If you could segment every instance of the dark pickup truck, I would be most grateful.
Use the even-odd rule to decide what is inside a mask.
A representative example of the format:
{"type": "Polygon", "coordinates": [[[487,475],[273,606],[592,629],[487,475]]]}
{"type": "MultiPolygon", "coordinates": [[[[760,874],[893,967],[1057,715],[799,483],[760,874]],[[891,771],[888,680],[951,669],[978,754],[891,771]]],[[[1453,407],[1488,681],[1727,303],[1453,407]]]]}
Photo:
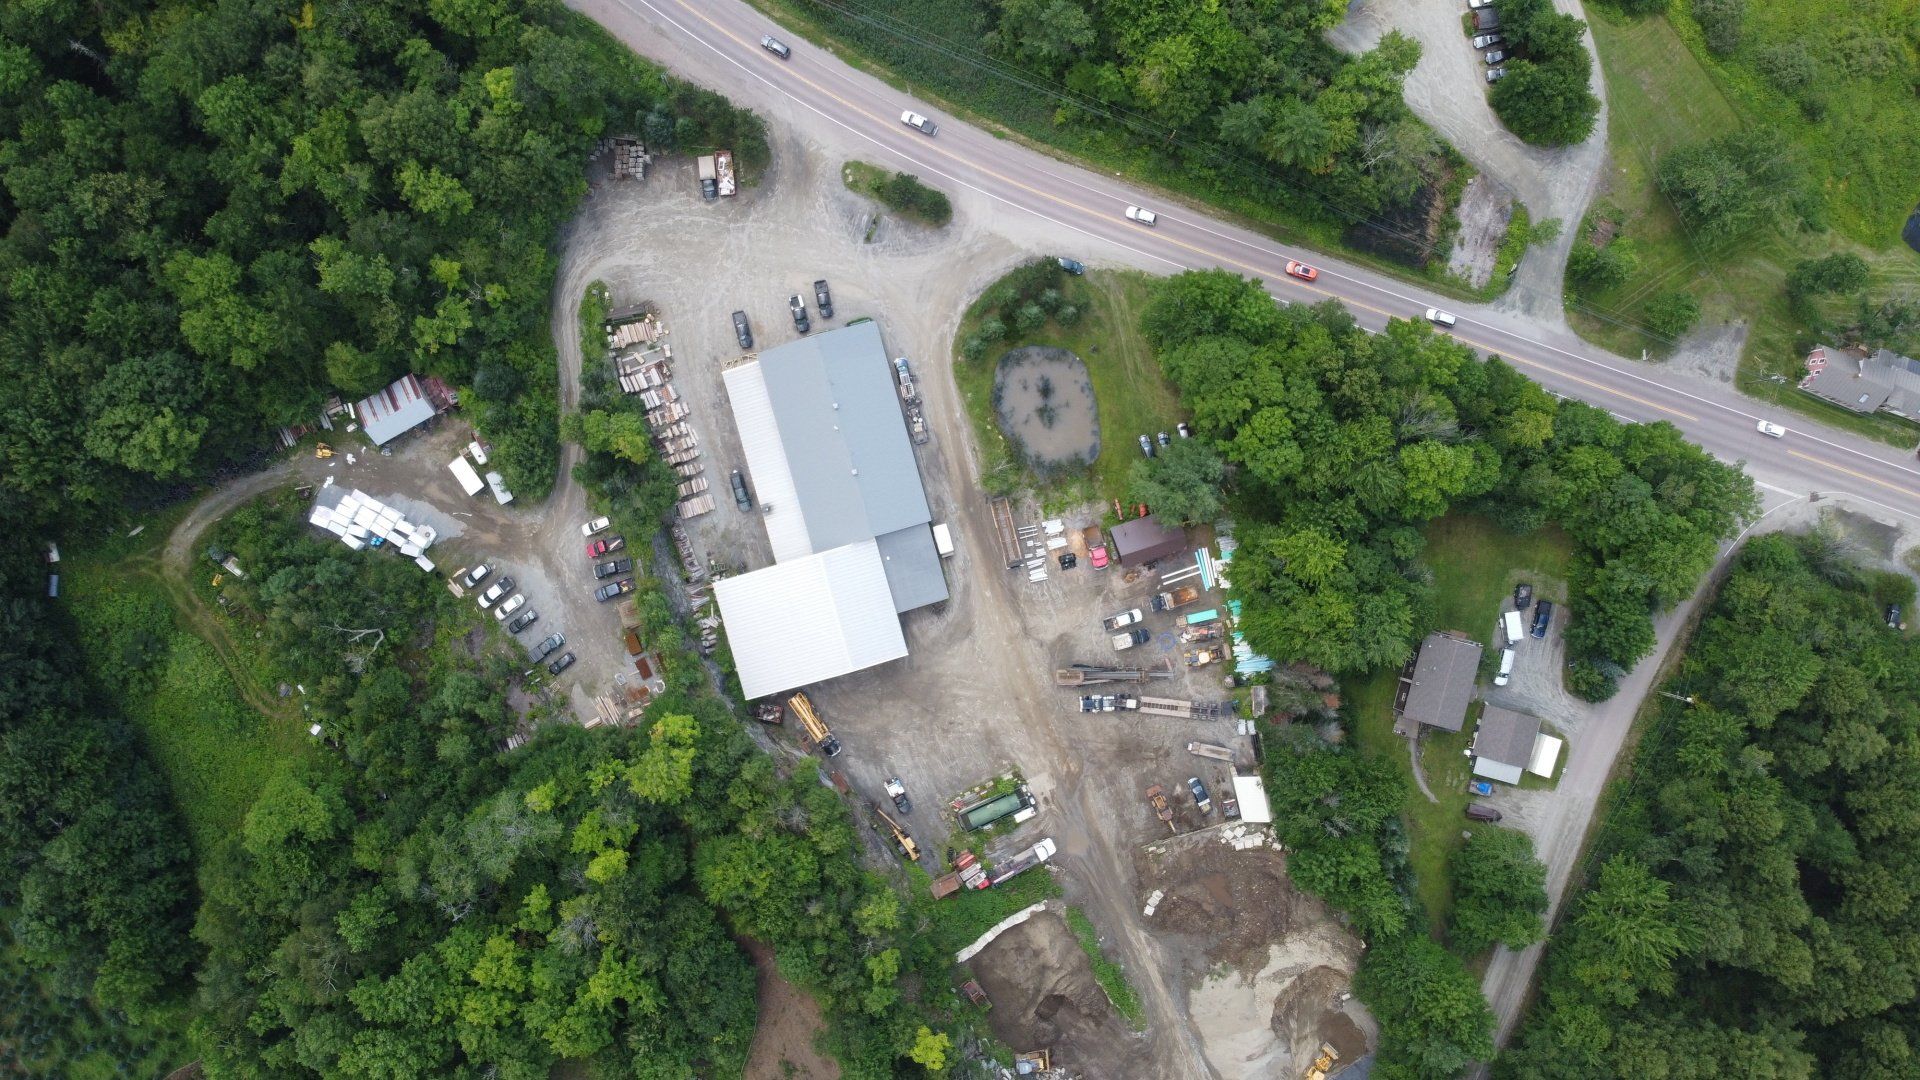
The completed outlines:
{"type": "Polygon", "coordinates": [[[813,282],[813,288],[816,304],[821,319],[828,319],[833,318],[833,309],[831,296],[826,279],[818,279],[813,282]]]}
{"type": "Polygon", "coordinates": [[[812,329],[803,298],[798,293],[789,297],[789,306],[793,321],[797,331],[803,334],[807,333],[812,329]]]}
{"type": "Polygon", "coordinates": [[[628,578],[601,586],[594,594],[597,601],[603,602],[621,595],[633,592],[635,587],[632,579],[628,578]]]}
{"type": "Polygon", "coordinates": [[[632,560],[627,558],[619,558],[595,564],[595,575],[597,579],[603,579],[630,572],[632,568],[632,560]]]}

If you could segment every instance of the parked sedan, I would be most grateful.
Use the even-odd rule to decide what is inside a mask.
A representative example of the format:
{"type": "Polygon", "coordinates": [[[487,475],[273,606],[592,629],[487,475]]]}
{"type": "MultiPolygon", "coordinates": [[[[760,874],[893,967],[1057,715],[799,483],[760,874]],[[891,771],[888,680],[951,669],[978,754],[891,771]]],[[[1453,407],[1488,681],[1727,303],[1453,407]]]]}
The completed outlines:
{"type": "Polygon", "coordinates": [[[753,348],[753,339],[747,317],[744,312],[738,310],[732,313],[732,320],[736,335],[736,339],[741,349],[746,350],[753,348]]]}
{"type": "Polygon", "coordinates": [[[1490,67],[1485,74],[1486,82],[1490,84],[1497,82],[1506,76],[1507,70],[1504,66],[1490,67]]]}
{"type": "Polygon", "coordinates": [[[1148,457],[1153,457],[1155,452],[1151,439],[1146,434],[1141,434],[1138,438],[1139,444],[1144,454],[1148,457]]]}
{"type": "Polygon", "coordinates": [[[518,634],[538,619],[538,613],[530,608],[515,617],[506,625],[509,633],[518,634]]]}
{"type": "Polygon", "coordinates": [[[929,136],[935,135],[938,129],[937,125],[927,117],[909,110],[901,113],[901,123],[920,131],[929,136]]]}
{"type": "Polygon", "coordinates": [[[1507,55],[1504,50],[1498,49],[1491,49],[1483,55],[1483,62],[1490,66],[1497,65],[1506,59],[1507,55]]]}
{"type": "Polygon", "coordinates": [[[526,600],[523,594],[516,593],[498,606],[495,612],[496,619],[504,623],[508,617],[525,605],[526,600]]]}
{"type": "Polygon", "coordinates": [[[557,676],[574,664],[576,658],[574,653],[570,651],[565,653],[555,660],[548,664],[548,669],[551,675],[557,676]]]}
{"type": "Polygon", "coordinates": [[[582,535],[590,537],[606,530],[611,526],[610,517],[601,516],[590,520],[581,526],[582,535]]]}
{"type": "Polygon", "coordinates": [[[1477,49],[1483,49],[1503,41],[1503,36],[1499,33],[1490,33],[1476,36],[1472,39],[1473,47],[1477,49]]]}
{"type": "Polygon", "coordinates": [[[532,651],[532,660],[537,663],[541,661],[565,644],[564,634],[556,633],[537,644],[532,651]]]}
{"type": "Polygon", "coordinates": [[[1084,275],[1086,268],[1084,264],[1074,259],[1063,257],[1058,257],[1055,262],[1067,273],[1077,276],[1084,275]]]}
{"type": "Polygon", "coordinates": [[[1289,260],[1285,266],[1285,272],[1289,275],[1310,282],[1316,280],[1318,275],[1317,269],[1296,260],[1289,260]]]}
{"type": "Polygon", "coordinates": [[[1153,211],[1140,207],[1131,205],[1126,208],[1125,215],[1129,220],[1151,227],[1157,222],[1157,216],[1153,211]]]}
{"type": "Polygon", "coordinates": [[[491,568],[483,563],[479,563],[467,571],[460,579],[463,586],[470,588],[476,586],[493,572],[491,568]]]}

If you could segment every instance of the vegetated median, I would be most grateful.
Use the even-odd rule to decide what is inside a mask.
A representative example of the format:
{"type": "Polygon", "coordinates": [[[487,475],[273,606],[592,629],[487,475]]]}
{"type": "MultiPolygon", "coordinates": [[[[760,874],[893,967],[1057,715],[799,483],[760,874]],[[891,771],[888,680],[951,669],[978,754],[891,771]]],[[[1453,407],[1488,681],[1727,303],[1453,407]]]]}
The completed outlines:
{"type": "Polygon", "coordinates": [[[950,223],[952,216],[951,202],[945,194],[924,184],[914,174],[890,173],[880,167],[858,161],[848,161],[842,167],[843,184],[850,189],[874,199],[914,221],[935,227],[942,227],[950,223]]]}
{"type": "Polygon", "coordinates": [[[1623,355],[1666,354],[1695,326],[1730,326],[1721,349],[1742,342],[1736,384],[1749,394],[1882,441],[1911,445],[1915,429],[1887,416],[1857,416],[1795,390],[1809,345],[1859,342],[1920,356],[1920,262],[1899,240],[1901,225],[1920,198],[1920,172],[1890,163],[1920,156],[1920,111],[1905,80],[1887,77],[1881,59],[1886,23],[1875,3],[1830,5],[1816,15],[1804,7],[1716,2],[1673,5],[1617,0],[1587,8],[1607,83],[1614,172],[1607,196],[1580,225],[1568,269],[1569,322],[1584,337],[1623,355]],[[1803,274],[1801,268],[1835,257],[1857,260],[1861,273],[1836,277],[1803,274]],[[1814,61],[1829,51],[1847,62],[1814,61]]]}
{"type": "Polygon", "coordinates": [[[1465,297],[1475,293],[1446,271],[1455,208],[1472,169],[1406,108],[1400,84],[1418,60],[1419,45],[1395,32],[1362,57],[1348,57],[1325,40],[1342,9],[1325,5],[1168,5],[1147,18],[1121,7],[1065,1],[1044,10],[1027,0],[884,0],[858,8],[812,0],[750,0],[768,14],[907,90],[986,126],[1219,208],[1280,239],[1347,253],[1348,257],[1465,297]]]}
{"type": "Polygon", "coordinates": [[[1086,914],[1078,908],[1069,906],[1066,911],[1066,921],[1088,959],[1095,978],[1116,1010],[1136,1032],[1144,1030],[1145,1022],[1144,1008],[1121,966],[1107,958],[1100,944],[1098,932],[1086,914]]]}

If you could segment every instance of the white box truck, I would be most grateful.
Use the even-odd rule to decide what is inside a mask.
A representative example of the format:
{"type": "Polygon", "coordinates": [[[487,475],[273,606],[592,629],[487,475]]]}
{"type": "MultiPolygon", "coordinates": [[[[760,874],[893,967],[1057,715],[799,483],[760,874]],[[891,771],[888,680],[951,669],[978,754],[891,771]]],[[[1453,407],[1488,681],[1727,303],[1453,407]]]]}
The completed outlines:
{"type": "Polygon", "coordinates": [[[947,523],[937,523],[932,526],[932,531],[937,553],[942,558],[952,557],[955,550],[950,528],[947,523]]]}
{"type": "Polygon", "coordinates": [[[486,485],[464,455],[455,458],[449,463],[448,467],[465,491],[470,496],[478,495],[486,485]]]}

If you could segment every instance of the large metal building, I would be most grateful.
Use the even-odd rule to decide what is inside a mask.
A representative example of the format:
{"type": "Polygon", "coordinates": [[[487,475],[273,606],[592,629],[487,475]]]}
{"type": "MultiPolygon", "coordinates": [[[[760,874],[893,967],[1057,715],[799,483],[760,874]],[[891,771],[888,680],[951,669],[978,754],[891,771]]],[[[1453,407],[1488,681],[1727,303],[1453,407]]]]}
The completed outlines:
{"type": "Polygon", "coordinates": [[[898,615],[948,598],[948,587],[931,532],[931,516],[877,324],[866,322],[799,339],[736,362],[722,373],[776,565],[715,583],[715,590],[745,696],[757,698],[831,678],[907,655],[898,615]]]}

